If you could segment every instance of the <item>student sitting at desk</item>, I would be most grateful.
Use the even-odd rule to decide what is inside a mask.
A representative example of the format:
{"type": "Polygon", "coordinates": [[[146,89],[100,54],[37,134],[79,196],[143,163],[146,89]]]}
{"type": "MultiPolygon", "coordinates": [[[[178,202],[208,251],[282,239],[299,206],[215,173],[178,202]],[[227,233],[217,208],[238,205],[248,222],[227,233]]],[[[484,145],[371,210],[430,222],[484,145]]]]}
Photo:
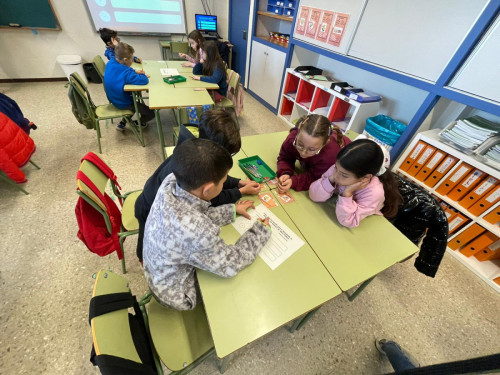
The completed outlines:
{"type": "Polygon", "coordinates": [[[187,67],[193,67],[200,62],[202,52],[201,47],[205,40],[200,31],[194,30],[188,34],[188,40],[191,51],[191,57],[187,54],[183,53],[179,53],[180,58],[184,58],[189,61],[184,63],[183,62],[182,66],[187,67]]]}
{"type": "Polygon", "coordinates": [[[193,74],[199,75],[203,74],[203,76],[192,76],[191,78],[195,80],[200,80],[204,82],[214,83],[219,86],[219,90],[212,90],[214,94],[214,101],[219,102],[226,96],[228,87],[226,70],[225,65],[219,53],[215,41],[205,41],[201,47],[201,57],[200,62],[195,65],[193,69],[193,74]]]}
{"type": "Polygon", "coordinates": [[[297,123],[296,127],[292,129],[283,143],[279,154],[277,163],[278,191],[284,193],[291,189],[298,191],[308,190],[311,183],[317,179],[335,162],[337,155],[344,145],[350,143],[350,140],[342,134],[341,130],[337,126],[332,127],[328,118],[320,115],[313,114],[300,118],[297,123]],[[295,164],[297,160],[299,161],[304,173],[299,174],[295,174],[295,164]]]}
{"type": "MultiPolygon", "coordinates": [[[[199,129],[199,138],[209,139],[221,145],[231,154],[239,152],[241,145],[241,139],[238,126],[231,114],[221,109],[212,109],[202,113],[200,118],[199,129]]],[[[137,257],[141,262],[143,259],[143,242],[145,225],[152,205],[160,186],[164,180],[173,170],[173,158],[169,157],[160,165],[154,173],[147,181],[142,192],[138,197],[135,204],[135,215],[139,223],[139,230],[137,246],[137,257]]],[[[260,191],[260,184],[247,179],[243,180],[229,176],[224,184],[221,193],[212,199],[211,203],[213,207],[219,206],[224,204],[235,203],[244,195],[257,195],[260,191]]],[[[181,130],[179,134],[178,145],[188,139],[192,139],[195,137],[185,127],[181,126],[181,130]]]]}
{"type": "MultiPolygon", "coordinates": [[[[107,59],[110,60],[115,58],[115,48],[120,41],[117,31],[107,28],[100,28],[99,30],[100,36],[106,46],[106,49],[104,54],[107,59]]],[[[143,60],[135,56],[133,58],[133,62],[139,63],[143,60]]]]}
{"type": "Polygon", "coordinates": [[[338,153],[336,163],[329,168],[319,179],[311,184],[309,192],[310,198],[316,202],[323,202],[330,198],[334,193],[338,193],[338,200],[336,206],[336,215],[340,224],[350,228],[358,226],[361,220],[370,215],[383,215],[388,218],[396,216],[399,206],[403,201],[398,189],[398,183],[389,169],[390,158],[387,152],[385,156],[380,146],[372,140],[360,139],[352,142],[338,153]]]}
{"type": "MultiPolygon", "coordinates": [[[[149,79],[142,70],[138,72],[131,67],[134,50],[131,46],[125,43],[118,43],[115,49],[116,58],[109,61],[106,65],[104,79],[104,87],[108,100],[116,107],[120,109],[127,109],[135,111],[132,94],[124,91],[124,86],[128,84],[135,85],[145,85],[149,83],[149,79]]],[[[141,125],[143,128],[147,126],[147,122],[154,118],[154,113],[145,103],[137,102],[138,108],[141,118],[141,125]]],[[[116,130],[123,131],[127,123],[123,120],[118,124],[116,130]]]]}
{"type": "Polygon", "coordinates": [[[204,139],[192,139],[184,142],[176,147],[172,156],[173,172],[163,182],[152,206],[146,225],[144,240],[144,271],[151,291],[161,304],[179,310],[193,309],[198,301],[195,273],[196,268],[208,271],[223,277],[233,277],[241,270],[253,262],[271,235],[268,219],[258,221],[232,245],[227,245],[219,235],[221,227],[234,221],[237,214],[249,217],[247,211],[254,203],[248,200],[211,208],[210,200],[220,194],[229,171],[233,164],[231,156],[220,144],[204,139]]]}

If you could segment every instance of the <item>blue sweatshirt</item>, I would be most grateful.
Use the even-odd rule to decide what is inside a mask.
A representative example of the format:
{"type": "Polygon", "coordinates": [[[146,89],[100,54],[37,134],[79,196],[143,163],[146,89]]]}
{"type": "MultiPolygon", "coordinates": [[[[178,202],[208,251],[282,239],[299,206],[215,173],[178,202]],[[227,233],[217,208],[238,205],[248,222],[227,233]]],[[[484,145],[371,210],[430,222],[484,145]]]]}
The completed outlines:
{"type": "Polygon", "coordinates": [[[149,83],[149,80],[147,76],[143,74],[137,74],[134,69],[125,65],[121,64],[115,59],[111,59],[106,65],[104,77],[104,85],[106,94],[109,101],[119,109],[124,109],[133,104],[132,93],[123,91],[124,85],[128,84],[137,85],[145,85],[149,83]]]}
{"type": "MultiPolygon", "coordinates": [[[[219,88],[218,93],[226,97],[228,87],[223,68],[218,66],[214,71],[211,76],[202,76],[200,79],[201,81],[210,83],[214,83],[218,84],[219,88]]],[[[203,63],[197,63],[193,69],[193,74],[198,75],[203,75],[203,63]]]]}
{"type": "MultiPolygon", "coordinates": [[[[104,54],[107,58],[108,60],[115,59],[115,54],[114,47],[112,47],[108,46],[106,49],[104,54]]],[[[134,63],[135,62],[137,62],[137,58],[135,55],[133,58],[134,63]]]]}

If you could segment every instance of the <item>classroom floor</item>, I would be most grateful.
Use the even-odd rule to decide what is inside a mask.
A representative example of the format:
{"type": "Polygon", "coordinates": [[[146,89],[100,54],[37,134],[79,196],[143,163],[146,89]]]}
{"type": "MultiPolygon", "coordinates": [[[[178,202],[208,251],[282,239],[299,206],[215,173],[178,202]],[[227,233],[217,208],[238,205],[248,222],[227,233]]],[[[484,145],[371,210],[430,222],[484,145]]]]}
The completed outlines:
{"type": "MultiPolygon", "coordinates": [[[[29,181],[24,187],[31,193],[27,195],[0,181],[0,232],[3,259],[0,265],[2,306],[0,310],[0,374],[97,374],[98,370],[90,364],[91,336],[88,320],[88,307],[93,285],[92,274],[103,267],[121,272],[120,263],[115,255],[102,258],[88,251],[76,235],[78,230],[74,212],[76,202],[75,179],[81,157],[88,151],[97,152],[96,133],[79,124],[73,117],[64,81],[48,83],[0,84],[0,91],[16,100],[26,115],[40,127],[31,133],[38,149],[33,159],[42,169],[37,171],[31,164],[23,168],[29,181]]],[[[425,277],[414,269],[412,260],[394,266],[380,274],[353,303],[342,295],[327,303],[301,330],[291,335],[284,327],[236,353],[226,374],[380,374],[392,370],[386,358],[381,357],[374,347],[374,338],[395,339],[425,365],[476,357],[500,352],[500,296],[452,257],[446,255],[435,279],[425,277]]],[[[112,123],[107,127],[103,124],[103,158],[114,170],[124,191],[140,189],[161,161],[160,147],[154,122],[145,131],[147,145],[142,149],[129,130],[120,134],[112,123]]],[[[245,112],[240,121],[242,136],[286,130],[287,126],[248,94],[245,98],[245,112]]],[[[125,241],[129,282],[135,295],[140,296],[147,290],[142,271],[135,257],[136,236],[125,241]]],[[[218,374],[216,360],[211,357],[191,374],[218,374]]],[[[171,126],[173,118],[168,110],[161,113],[167,145],[171,144],[171,126]]],[[[99,104],[107,103],[101,85],[89,85],[94,101],[99,104]]]]}

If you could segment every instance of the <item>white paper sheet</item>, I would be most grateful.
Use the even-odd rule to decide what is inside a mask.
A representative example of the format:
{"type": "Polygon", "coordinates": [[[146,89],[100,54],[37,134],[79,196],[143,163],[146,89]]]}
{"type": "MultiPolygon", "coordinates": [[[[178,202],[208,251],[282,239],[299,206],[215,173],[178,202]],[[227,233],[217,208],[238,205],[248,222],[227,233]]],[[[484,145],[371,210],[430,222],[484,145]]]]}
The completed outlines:
{"type": "Polygon", "coordinates": [[[248,230],[258,218],[264,219],[268,217],[272,230],[271,238],[261,251],[259,255],[273,271],[296,251],[305,244],[300,238],[263,204],[259,204],[255,210],[248,211],[252,219],[248,221],[245,217],[239,216],[232,225],[241,234],[248,230]]]}
{"type": "Polygon", "coordinates": [[[161,68],[160,71],[162,76],[172,76],[179,75],[179,73],[177,69],[173,68],[161,68]]]}

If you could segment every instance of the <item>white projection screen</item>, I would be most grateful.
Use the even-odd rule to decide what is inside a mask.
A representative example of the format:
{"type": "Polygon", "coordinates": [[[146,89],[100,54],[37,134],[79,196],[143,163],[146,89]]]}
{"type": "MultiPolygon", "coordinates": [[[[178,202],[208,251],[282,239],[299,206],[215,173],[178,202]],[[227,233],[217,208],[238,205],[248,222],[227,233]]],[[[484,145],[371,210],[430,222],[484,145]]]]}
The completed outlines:
{"type": "Polygon", "coordinates": [[[85,0],[91,17],[96,30],[104,27],[116,30],[121,33],[138,34],[186,34],[186,29],[184,0],[85,0]]]}

